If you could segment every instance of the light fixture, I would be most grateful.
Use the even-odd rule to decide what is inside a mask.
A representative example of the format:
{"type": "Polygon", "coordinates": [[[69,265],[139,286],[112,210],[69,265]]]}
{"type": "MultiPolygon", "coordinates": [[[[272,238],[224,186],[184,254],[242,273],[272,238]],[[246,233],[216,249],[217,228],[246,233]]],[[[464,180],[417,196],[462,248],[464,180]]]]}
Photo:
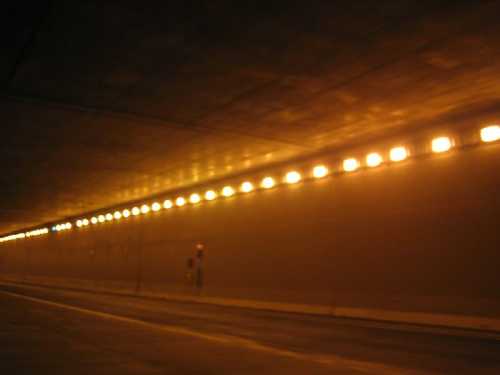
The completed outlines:
{"type": "Polygon", "coordinates": [[[211,190],[207,190],[204,195],[205,199],[210,201],[216,199],[217,195],[215,191],[211,190]]]}
{"type": "Polygon", "coordinates": [[[102,223],[106,220],[104,215],[100,215],[98,216],[98,220],[101,224],[102,223]]]}
{"type": "Polygon", "coordinates": [[[140,210],[142,214],[146,214],[150,211],[150,207],[146,204],[143,204],[140,209],[140,210]]]}
{"type": "Polygon", "coordinates": [[[155,211],[155,212],[160,210],[161,208],[161,207],[160,203],[156,202],[154,202],[151,207],[152,210],[155,211]]]}
{"type": "Polygon", "coordinates": [[[269,189],[275,186],[275,182],[273,178],[271,177],[266,177],[262,180],[261,185],[262,187],[266,189],[269,189]]]}
{"type": "Polygon", "coordinates": [[[403,146],[396,146],[398,147],[394,147],[390,150],[389,157],[392,162],[399,162],[405,160],[408,156],[408,150],[403,146]]]}
{"type": "Polygon", "coordinates": [[[135,216],[139,215],[141,211],[140,210],[137,206],[135,207],[133,207],[131,213],[132,211],[132,215],[135,216]]]}
{"type": "Polygon", "coordinates": [[[235,194],[235,193],[234,189],[230,186],[225,186],[222,190],[222,195],[225,197],[229,197],[235,194]]]}
{"type": "Polygon", "coordinates": [[[118,220],[121,219],[122,215],[123,214],[119,211],[115,211],[113,215],[114,219],[118,220]]]}
{"type": "Polygon", "coordinates": [[[84,226],[88,226],[89,224],[89,220],[85,218],[85,219],[82,220],[83,227],[84,226]]]}
{"type": "Polygon", "coordinates": [[[179,207],[184,206],[186,202],[186,201],[184,197],[178,197],[177,199],[176,197],[175,204],[179,207]]]}
{"type": "Polygon", "coordinates": [[[383,160],[382,156],[378,153],[374,152],[370,153],[366,156],[366,165],[369,167],[376,167],[380,165],[383,161],[383,160]]]}
{"type": "Polygon", "coordinates": [[[253,184],[251,182],[247,181],[246,181],[242,183],[240,187],[240,190],[245,193],[251,192],[254,188],[253,184]]]}
{"type": "Polygon", "coordinates": [[[97,224],[98,220],[97,217],[93,216],[95,217],[92,217],[90,221],[91,221],[92,224],[97,224]]]}
{"type": "Polygon", "coordinates": [[[449,137],[441,136],[443,137],[438,137],[433,139],[431,143],[431,148],[434,153],[441,153],[446,152],[450,150],[452,146],[452,141],[449,137]]]}
{"type": "Polygon", "coordinates": [[[113,220],[113,215],[111,213],[107,213],[105,216],[106,221],[110,221],[113,220]]]}
{"type": "Polygon", "coordinates": [[[72,228],[72,224],[69,222],[68,221],[65,225],[66,230],[67,229],[71,229],[72,228]]]}
{"type": "Polygon", "coordinates": [[[496,141],[500,139],[500,125],[493,125],[482,128],[480,131],[480,137],[483,142],[492,142],[496,141]]]}
{"type": "Polygon", "coordinates": [[[301,179],[301,175],[299,172],[295,171],[289,171],[285,176],[285,182],[289,184],[293,184],[298,183],[301,179]]]}
{"type": "Polygon", "coordinates": [[[167,199],[167,201],[166,199],[163,203],[163,207],[166,209],[169,209],[173,207],[173,205],[172,201],[167,199]]]}
{"type": "Polygon", "coordinates": [[[77,227],[81,227],[83,225],[82,220],[77,220],[76,223],[77,227]]]}
{"type": "Polygon", "coordinates": [[[194,193],[190,195],[189,199],[190,203],[195,204],[200,202],[201,200],[201,198],[199,194],[195,193],[194,193]]]}
{"type": "Polygon", "coordinates": [[[122,212],[122,216],[125,218],[128,218],[130,215],[130,211],[128,209],[124,209],[122,212]]]}
{"type": "Polygon", "coordinates": [[[313,169],[313,173],[312,173],[314,178],[322,178],[328,175],[329,171],[327,167],[323,165],[316,165],[313,169]]]}
{"type": "Polygon", "coordinates": [[[359,162],[357,159],[353,158],[348,158],[343,161],[343,170],[347,172],[351,172],[357,170],[359,167],[359,162]]]}

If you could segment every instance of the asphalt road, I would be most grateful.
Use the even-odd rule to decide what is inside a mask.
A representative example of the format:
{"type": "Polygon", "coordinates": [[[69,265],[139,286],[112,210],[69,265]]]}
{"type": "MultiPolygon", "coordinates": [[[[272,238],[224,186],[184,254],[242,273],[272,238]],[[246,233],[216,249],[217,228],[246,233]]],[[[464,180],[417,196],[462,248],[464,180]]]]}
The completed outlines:
{"type": "Polygon", "coordinates": [[[274,374],[500,374],[500,336],[446,329],[429,329],[415,326],[261,311],[196,304],[179,303],[74,291],[0,284],[0,374],[274,374]]]}

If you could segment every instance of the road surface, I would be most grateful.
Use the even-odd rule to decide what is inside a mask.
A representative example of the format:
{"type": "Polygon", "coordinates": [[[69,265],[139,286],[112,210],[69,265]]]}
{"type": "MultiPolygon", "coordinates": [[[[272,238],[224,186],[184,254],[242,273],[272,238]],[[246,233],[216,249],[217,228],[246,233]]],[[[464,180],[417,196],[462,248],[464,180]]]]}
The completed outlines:
{"type": "Polygon", "coordinates": [[[467,331],[427,328],[417,326],[251,310],[190,303],[175,303],[166,301],[69,290],[41,288],[28,285],[0,283],[0,309],[1,313],[0,334],[0,374],[227,374],[488,374],[500,374],[500,336],[467,331]]]}

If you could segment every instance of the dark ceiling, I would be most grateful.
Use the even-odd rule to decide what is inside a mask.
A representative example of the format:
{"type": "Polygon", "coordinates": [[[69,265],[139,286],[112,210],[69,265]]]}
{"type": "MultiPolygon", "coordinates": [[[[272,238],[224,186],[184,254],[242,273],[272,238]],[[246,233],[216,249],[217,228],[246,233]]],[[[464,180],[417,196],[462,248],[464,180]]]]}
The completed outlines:
{"type": "Polygon", "coordinates": [[[500,112],[500,1],[379,0],[375,1],[233,1],[229,0],[167,1],[62,1],[17,2],[2,12],[0,70],[0,102],[2,126],[0,204],[0,234],[216,178],[300,156],[438,124],[454,126],[498,120],[500,112]]]}

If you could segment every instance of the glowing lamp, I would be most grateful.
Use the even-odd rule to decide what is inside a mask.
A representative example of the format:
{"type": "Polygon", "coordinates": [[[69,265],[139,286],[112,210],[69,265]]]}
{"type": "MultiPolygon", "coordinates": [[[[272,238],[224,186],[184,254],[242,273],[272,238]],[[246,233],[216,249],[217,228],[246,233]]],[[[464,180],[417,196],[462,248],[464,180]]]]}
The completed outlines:
{"type": "Polygon", "coordinates": [[[299,172],[295,171],[289,171],[285,176],[285,182],[289,184],[293,184],[298,183],[301,179],[301,175],[299,172]]]}
{"type": "Polygon", "coordinates": [[[396,146],[398,147],[395,147],[390,150],[389,157],[392,162],[399,162],[405,160],[408,156],[408,151],[405,147],[401,146],[396,146]]]}
{"type": "Polygon", "coordinates": [[[500,139],[500,125],[490,125],[492,126],[485,127],[480,130],[480,137],[483,142],[492,142],[496,141],[500,139]]]}
{"type": "Polygon", "coordinates": [[[199,194],[194,193],[190,195],[189,199],[190,203],[195,204],[200,202],[201,200],[201,198],[199,194]]]}
{"type": "Polygon", "coordinates": [[[229,197],[233,195],[234,195],[235,191],[234,190],[231,186],[225,186],[222,190],[222,195],[225,197],[229,197]]]}
{"type": "Polygon", "coordinates": [[[374,152],[369,154],[366,156],[366,165],[369,167],[376,167],[380,165],[383,161],[382,156],[378,153],[374,152]]]}
{"type": "Polygon", "coordinates": [[[261,185],[262,187],[266,189],[269,189],[275,186],[275,182],[273,178],[271,177],[266,177],[262,180],[261,185]]]}
{"type": "Polygon", "coordinates": [[[359,167],[359,162],[357,159],[353,158],[348,158],[343,161],[343,170],[347,172],[352,172],[358,169],[359,167]]]}
{"type": "Polygon", "coordinates": [[[240,187],[240,190],[245,193],[251,192],[254,188],[253,184],[251,182],[245,181],[247,182],[243,182],[240,187]]]}
{"type": "Polygon", "coordinates": [[[438,137],[433,139],[431,143],[431,148],[434,153],[441,153],[446,152],[450,150],[452,146],[452,142],[450,138],[446,137],[442,136],[444,137],[438,137]]]}
{"type": "Polygon", "coordinates": [[[206,190],[204,197],[205,195],[205,199],[210,201],[216,199],[217,195],[214,190],[208,190],[207,192],[206,190]]]}
{"type": "Polygon", "coordinates": [[[313,168],[313,173],[312,173],[314,178],[322,178],[328,175],[329,171],[327,167],[323,165],[318,165],[313,168]]]}

